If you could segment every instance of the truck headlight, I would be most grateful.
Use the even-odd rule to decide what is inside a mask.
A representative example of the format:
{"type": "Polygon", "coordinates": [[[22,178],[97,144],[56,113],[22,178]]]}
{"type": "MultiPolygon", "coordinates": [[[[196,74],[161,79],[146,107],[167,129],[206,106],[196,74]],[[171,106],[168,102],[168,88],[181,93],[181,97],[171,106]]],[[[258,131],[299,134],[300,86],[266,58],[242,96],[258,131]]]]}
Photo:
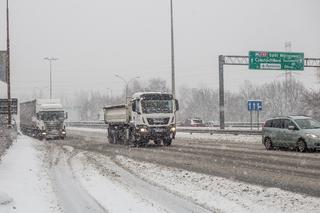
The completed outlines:
{"type": "Polygon", "coordinates": [[[314,134],[308,133],[305,135],[310,138],[318,138],[320,137],[314,134]]]}
{"type": "Polygon", "coordinates": [[[176,130],[176,128],[175,127],[171,127],[170,130],[171,132],[175,132],[176,130]]]}
{"type": "Polygon", "coordinates": [[[147,129],[145,128],[140,128],[140,132],[144,132],[142,133],[147,132],[147,129]]]}
{"type": "Polygon", "coordinates": [[[46,132],[42,132],[42,135],[46,135],[47,133],[46,132]]]}

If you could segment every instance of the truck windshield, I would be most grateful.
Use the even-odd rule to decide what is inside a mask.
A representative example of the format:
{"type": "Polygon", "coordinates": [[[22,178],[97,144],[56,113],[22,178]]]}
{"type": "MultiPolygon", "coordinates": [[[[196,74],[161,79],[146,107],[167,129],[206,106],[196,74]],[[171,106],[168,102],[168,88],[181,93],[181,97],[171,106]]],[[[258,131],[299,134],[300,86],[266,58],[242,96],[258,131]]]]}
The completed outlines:
{"type": "Polygon", "coordinates": [[[148,113],[146,114],[155,113],[172,113],[173,111],[173,101],[171,100],[143,100],[141,101],[142,109],[143,113],[148,113]]]}
{"type": "Polygon", "coordinates": [[[50,111],[52,112],[40,112],[40,116],[42,120],[47,121],[63,121],[64,119],[64,112],[62,111],[52,111],[54,112],[50,111]]]}

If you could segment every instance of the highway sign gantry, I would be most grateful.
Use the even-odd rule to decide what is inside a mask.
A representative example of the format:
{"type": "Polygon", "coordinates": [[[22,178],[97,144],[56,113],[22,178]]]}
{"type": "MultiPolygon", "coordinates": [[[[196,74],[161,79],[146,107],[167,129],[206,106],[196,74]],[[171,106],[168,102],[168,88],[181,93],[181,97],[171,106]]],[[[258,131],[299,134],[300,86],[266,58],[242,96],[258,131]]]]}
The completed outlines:
{"type": "Polygon", "coordinates": [[[304,69],[304,53],[286,52],[277,52],[257,51],[249,51],[249,69],[262,70],[278,70],[299,71],[303,71],[304,69]]]}

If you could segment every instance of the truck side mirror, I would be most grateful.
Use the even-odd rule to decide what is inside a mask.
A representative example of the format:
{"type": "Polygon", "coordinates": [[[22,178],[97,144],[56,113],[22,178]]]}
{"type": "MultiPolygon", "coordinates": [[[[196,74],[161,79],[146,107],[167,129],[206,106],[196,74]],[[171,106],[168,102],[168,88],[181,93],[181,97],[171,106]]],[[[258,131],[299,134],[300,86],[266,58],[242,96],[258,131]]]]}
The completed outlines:
{"type": "Polygon", "coordinates": [[[65,119],[68,119],[68,112],[65,112],[65,119]]]}
{"type": "Polygon", "coordinates": [[[179,109],[179,103],[177,99],[175,99],[175,106],[177,112],[179,109]]]}

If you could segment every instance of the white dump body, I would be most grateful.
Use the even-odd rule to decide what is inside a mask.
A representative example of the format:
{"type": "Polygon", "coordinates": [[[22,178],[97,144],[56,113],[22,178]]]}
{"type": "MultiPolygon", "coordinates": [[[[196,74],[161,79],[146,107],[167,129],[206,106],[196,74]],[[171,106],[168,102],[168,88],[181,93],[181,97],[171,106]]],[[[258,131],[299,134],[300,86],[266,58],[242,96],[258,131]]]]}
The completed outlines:
{"type": "Polygon", "coordinates": [[[130,113],[127,105],[113,105],[115,106],[110,106],[104,107],[104,119],[105,123],[110,124],[118,124],[122,123],[125,124],[129,123],[129,119],[130,113]]]}
{"type": "Polygon", "coordinates": [[[64,111],[64,109],[59,99],[37,99],[36,102],[36,112],[43,111],[64,111]]]}

